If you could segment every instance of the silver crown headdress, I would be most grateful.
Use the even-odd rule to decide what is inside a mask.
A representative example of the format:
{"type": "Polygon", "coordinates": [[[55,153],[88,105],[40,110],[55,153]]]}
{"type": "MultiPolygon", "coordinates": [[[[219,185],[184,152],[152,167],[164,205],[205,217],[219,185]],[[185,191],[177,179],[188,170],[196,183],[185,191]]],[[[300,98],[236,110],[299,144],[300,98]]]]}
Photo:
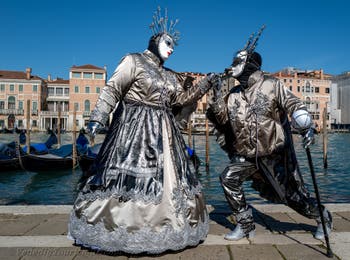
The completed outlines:
{"type": "Polygon", "coordinates": [[[177,42],[180,38],[180,33],[174,29],[179,20],[177,18],[175,21],[171,20],[169,25],[168,15],[167,14],[167,9],[165,9],[165,13],[163,18],[161,12],[161,8],[158,6],[157,10],[153,16],[153,21],[150,26],[154,36],[158,34],[165,33],[169,35],[173,40],[176,45],[178,43],[177,42]]]}
{"type": "Polygon", "coordinates": [[[252,54],[254,51],[257,45],[257,42],[262,33],[266,26],[264,25],[259,29],[258,33],[254,33],[254,31],[250,36],[246,44],[242,50],[240,51],[246,50],[248,54],[252,54]]]}

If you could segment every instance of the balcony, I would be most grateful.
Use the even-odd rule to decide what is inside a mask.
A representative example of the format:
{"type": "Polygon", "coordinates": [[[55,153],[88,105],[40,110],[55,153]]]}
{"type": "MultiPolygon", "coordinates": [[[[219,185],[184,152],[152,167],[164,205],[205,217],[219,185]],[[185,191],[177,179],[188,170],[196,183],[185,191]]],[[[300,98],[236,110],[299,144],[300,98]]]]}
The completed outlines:
{"type": "Polygon", "coordinates": [[[24,110],[22,109],[0,109],[0,115],[11,115],[9,114],[18,115],[24,115],[24,110]]]}
{"type": "MultiPolygon", "coordinates": [[[[58,111],[41,111],[40,114],[40,116],[47,116],[54,117],[58,117],[58,111]]],[[[62,111],[61,114],[62,117],[69,116],[69,112],[67,111],[62,111]]]]}
{"type": "Polygon", "coordinates": [[[90,117],[91,113],[91,111],[84,111],[83,113],[83,117],[90,117]]]}

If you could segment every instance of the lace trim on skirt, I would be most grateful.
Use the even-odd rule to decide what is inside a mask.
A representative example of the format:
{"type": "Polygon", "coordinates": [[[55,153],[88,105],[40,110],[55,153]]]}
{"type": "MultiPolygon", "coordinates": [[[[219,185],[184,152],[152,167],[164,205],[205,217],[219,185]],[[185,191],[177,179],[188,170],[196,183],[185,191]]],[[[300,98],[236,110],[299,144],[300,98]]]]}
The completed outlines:
{"type": "Polygon", "coordinates": [[[206,238],[209,229],[208,218],[203,222],[199,222],[197,226],[192,227],[187,221],[181,230],[176,230],[170,225],[164,225],[162,229],[155,231],[148,227],[144,227],[138,231],[128,232],[126,228],[120,227],[112,231],[107,230],[102,222],[100,222],[94,225],[88,224],[85,217],[78,219],[73,211],[70,220],[68,237],[74,239],[76,244],[98,250],[110,252],[116,252],[120,251],[133,254],[143,253],[144,252],[150,254],[158,254],[167,250],[179,250],[189,246],[194,246],[206,238]]]}

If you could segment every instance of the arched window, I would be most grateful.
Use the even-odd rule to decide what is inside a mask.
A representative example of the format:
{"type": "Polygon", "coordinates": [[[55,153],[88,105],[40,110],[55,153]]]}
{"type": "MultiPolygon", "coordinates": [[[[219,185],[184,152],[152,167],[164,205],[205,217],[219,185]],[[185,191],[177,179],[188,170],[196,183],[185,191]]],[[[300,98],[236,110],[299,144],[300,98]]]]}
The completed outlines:
{"type": "Polygon", "coordinates": [[[85,100],[84,105],[84,111],[90,111],[90,101],[89,100],[85,100]]]}
{"type": "Polygon", "coordinates": [[[8,99],[8,109],[15,109],[16,107],[15,101],[15,97],[13,96],[9,96],[8,99]]]}

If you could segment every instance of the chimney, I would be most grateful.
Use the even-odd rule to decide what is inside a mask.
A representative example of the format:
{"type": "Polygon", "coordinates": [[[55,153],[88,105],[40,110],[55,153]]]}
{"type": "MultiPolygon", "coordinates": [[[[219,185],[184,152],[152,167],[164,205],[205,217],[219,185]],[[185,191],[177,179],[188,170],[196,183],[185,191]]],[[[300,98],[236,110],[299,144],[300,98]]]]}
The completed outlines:
{"type": "Polygon", "coordinates": [[[26,79],[29,80],[30,80],[31,76],[32,69],[30,68],[26,68],[26,79]]]}
{"type": "Polygon", "coordinates": [[[50,82],[52,81],[51,74],[48,74],[47,80],[50,82]]]}
{"type": "Polygon", "coordinates": [[[324,78],[324,74],[323,69],[320,69],[320,77],[322,81],[324,78]]]}

